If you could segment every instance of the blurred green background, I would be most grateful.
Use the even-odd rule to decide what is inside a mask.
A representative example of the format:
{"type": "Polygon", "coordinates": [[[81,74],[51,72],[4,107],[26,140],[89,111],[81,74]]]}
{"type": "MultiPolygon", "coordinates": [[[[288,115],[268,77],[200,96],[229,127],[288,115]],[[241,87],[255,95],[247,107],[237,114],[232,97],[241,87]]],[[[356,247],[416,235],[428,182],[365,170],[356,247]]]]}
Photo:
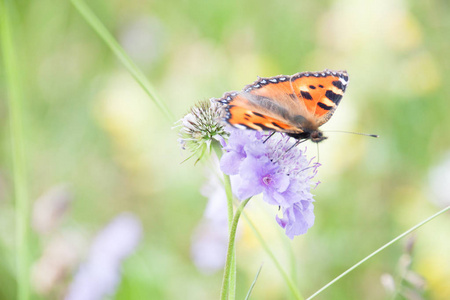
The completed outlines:
{"type": "MultiPolygon", "coordinates": [[[[256,198],[249,212],[286,270],[297,269],[299,290],[307,297],[369,253],[447,204],[437,201],[430,172],[443,164],[450,147],[450,84],[450,2],[445,0],[317,1],[183,1],[93,0],[88,4],[152,83],[161,98],[179,119],[198,101],[221,96],[225,91],[238,90],[260,77],[328,69],[346,69],[350,77],[349,86],[338,110],[322,130],[343,130],[380,134],[379,139],[330,132],[328,140],[320,144],[319,186],[314,190],[316,223],[307,234],[288,241],[274,220],[275,210],[256,198]],[[291,267],[287,248],[292,247],[298,265],[291,267]]],[[[206,180],[203,165],[194,166],[192,161],[180,164],[188,155],[180,150],[173,124],[166,120],[110,50],[68,1],[33,1],[17,0],[15,4],[14,29],[23,83],[27,166],[31,202],[63,185],[63,195],[71,204],[47,232],[33,231],[31,252],[33,293],[36,299],[61,299],[96,233],[121,211],[129,211],[139,216],[144,226],[144,237],[138,249],[124,264],[121,283],[114,299],[217,299],[219,294],[222,272],[204,274],[195,267],[190,256],[191,236],[202,217],[207,199],[200,194],[200,188],[206,180]],[[55,240],[74,245],[72,262],[48,283],[50,271],[38,263],[55,240]]],[[[7,108],[7,89],[2,59],[0,72],[0,299],[15,299],[14,245],[14,206],[12,184],[11,148],[7,108]]],[[[450,219],[447,213],[416,232],[411,269],[425,279],[426,287],[408,287],[422,292],[423,299],[450,299],[450,219]]],[[[322,294],[316,299],[389,299],[380,279],[385,272],[399,277],[399,261],[404,251],[404,240],[384,251],[322,294]]],[[[238,269],[238,299],[243,299],[260,265],[264,265],[253,294],[253,299],[289,299],[289,292],[281,277],[250,231],[245,227],[237,245],[238,269]]],[[[309,144],[310,156],[317,155],[316,146],[309,144]]]]}

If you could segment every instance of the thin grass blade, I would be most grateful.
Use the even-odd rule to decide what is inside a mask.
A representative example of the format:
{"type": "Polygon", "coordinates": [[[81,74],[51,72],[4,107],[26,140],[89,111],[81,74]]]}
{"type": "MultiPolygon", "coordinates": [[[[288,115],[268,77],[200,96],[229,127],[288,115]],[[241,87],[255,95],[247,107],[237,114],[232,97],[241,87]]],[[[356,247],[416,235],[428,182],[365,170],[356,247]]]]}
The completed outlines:
{"type": "Polygon", "coordinates": [[[246,296],[245,300],[249,300],[252,292],[257,280],[262,269],[263,265],[261,265],[258,270],[252,283],[246,296]]]}
{"type": "Polygon", "coordinates": [[[113,52],[143,89],[170,123],[174,123],[174,117],[171,112],[164,103],[157,96],[155,90],[143,73],[134,63],[112,35],[87,5],[83,0],[70,0],[79,13],[94,30],[113,52]]]}
{"type": "Polygon", "coordinates": [[[355,269],[363,263],[371,258],[386,248],[402,238],[417,229],[450,209],[450,206],[447,207],[412,227],[408,230],[401,234],[372,253],[351,267],[324,286],[316,292],[306,299],[307,300],[313,299],[315,297],[343,277],[355,269]]]}
{"type": "Polygon", "coordinates": [[[25,157],[23,118],[23,87],[21,83],[21,75],[17,48],[14,39],[20,36],[17,31],[18,26],[14,22],[13,15],[14,10],[13,1],[0,1],[0,33],[1,47],[4,64],[4,69],[8,94],[8,101],[10,134],[12,157],[12,165],[16,221],[15,222],[16,247],[17,289],[17,299],[22,300],[30,299],[29,246],[29,232],[30,206],[27,188],[27,177],[25,157]]]}

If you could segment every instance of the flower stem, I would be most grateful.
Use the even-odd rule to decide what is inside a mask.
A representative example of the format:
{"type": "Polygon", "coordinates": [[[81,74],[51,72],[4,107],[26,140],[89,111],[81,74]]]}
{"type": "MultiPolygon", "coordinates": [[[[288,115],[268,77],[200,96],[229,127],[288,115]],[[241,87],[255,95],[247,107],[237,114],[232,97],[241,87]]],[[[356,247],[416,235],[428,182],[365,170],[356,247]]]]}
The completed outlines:
{"type": "Polygon", "coordinates": [[[13,24],[11,13],[13,10],[12,1],[0,1],[0,14],[1,42],[3,55],[5,74],[8,89],[9,109],[9,119],[11,135],[12,157],[12,162],[14,187],[16,226],[15,230],[16,238],[16,247],[17,287],[17,299],[25,300],[30,298],[29,269],[29,217],[30,205],[28,201],[25,155],[23,121],[22,92],[23,88],[20,81],[19,61],[16,55],[17,51],[13,38],[18,35],[13,31],[15,27],[13,24]]]}
{"type": "MultiPolygon", "coordinates": [[[[241,214],[245,206],[251,198],[249,198],[241,202],[237,209],[233,219],[232,225],[230,230],[228,247],[227,256],[224,273],[223,277],[223,281],[221,293],[221,300],[225,300],[228,299],[230,283],[230,274],[231,272],[235,246],[235,239],[237,227],[238,222],[241,214]]],[[[232,296],[234,299],[234,294],[232,296]]]]}
{"type": "Polygon", "coordinates": [[[164,115],[168,121],[172,123],[174,122],[174,118],[171,112],[164,103],[157,96],[153,87],[139,68],[134,63],[115,39],[83,0],[71,0],[72,3],[81,15],[86,21],[97,33],[114,53],[120,61],[121,61],[137,82],[143,89],[158,108],[164,115]]]}
{"type": "Polygon", "coordinates": [[[232,223],[233,217],[233,198],[231,186],[230,177],[229,175],[224,174],[224,185],[227,198],[227,206],[228,220],[229,230],[231,230],[232,223]]]}
{"type": "MultiPolygon", "coordinates": [[[[231,185],[230,176],[223,173],[223,181],[227,199],[227,208],[228,222],[229,232],[231,232],[232,227],[233,213],[234,215],[233,208],[233,197],[231,185]]],[[[230,263],[231,265],[229,275],[228,299],[231,300],[235,299],[236,283],[236,259],[235,246],[232,250],[232,255],[230,263]]],[[[223,154],[220,144],[217,142],[213,142],[211,146],[215,152],[219,160],[223,154]]]]}
{"type": "MultiPolygon", "coordinates": [[[[229,175],[224,174],[224,183],[227,199],[227,206],[228,218],[229,232],[231,233],[232,228],[233,212],[233,197],[231,188],[231,184],[229,175]]],[[[236,285],[236,254],[235,247],[233,247],[232,251],[231,264],[231,268],[229,276],[230,283],[229,288],[229,300],[233,300],[235,295],[236,285]]]]}
{"type": "MultiPolygon", "coordinates": [[[[231,184],[229,175],[223,174],[224,179],[223,181],[227,199],[227,204],[228,222],[229,230],[231,230],[231,226],[233,218],[233,198],[231,184]]],[[[222,149],[219,143],[215,141],[210,145],[216,154],[218,159],[220,160],[222,156],[222,149]]]]}
{"type": "Polygon", "coordinates": [[[338,276],[323,287],[313,294],[308,298],[306,300],[312,299],[318,295],[333,284],[346,275],[366,261],[374,256],[386,248],[405,236],[427,223],[438,216],[449,210],[450,206],[448,206],[435,214],[424,220],[398,236],[375,251],[354,265],[338,276]]]}

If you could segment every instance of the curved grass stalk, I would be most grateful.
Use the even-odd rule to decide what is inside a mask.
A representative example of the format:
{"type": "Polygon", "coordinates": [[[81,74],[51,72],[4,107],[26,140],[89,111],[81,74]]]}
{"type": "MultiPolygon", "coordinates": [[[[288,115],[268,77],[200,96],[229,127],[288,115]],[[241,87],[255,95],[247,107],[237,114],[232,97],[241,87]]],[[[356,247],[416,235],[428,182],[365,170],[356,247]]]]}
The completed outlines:
{"type": "Polygon", "coordinates": [[[412,227],[408,230],[401,234],[372,253],[351,267],[331,281],[316,292],[306,299],[307,300],[313,299],[315,297],[343,277],[359,266],[363,263],[371,258],[386,248],[405,236],[427,223],[433,219],[449,210],[450,206],[447,207],[412,227]]]}
{"type": "Polygon", "coordinates": [[[138,68],[111,34],[87,5],[83,0],[71,0],[72,3],[81,15],[113,52],[131,74],[136,81],[143,89],[170,123],[174,123],[174,117],[171,112],[164,103],[157,96],[153,87],[139,68],[138,68]]]}

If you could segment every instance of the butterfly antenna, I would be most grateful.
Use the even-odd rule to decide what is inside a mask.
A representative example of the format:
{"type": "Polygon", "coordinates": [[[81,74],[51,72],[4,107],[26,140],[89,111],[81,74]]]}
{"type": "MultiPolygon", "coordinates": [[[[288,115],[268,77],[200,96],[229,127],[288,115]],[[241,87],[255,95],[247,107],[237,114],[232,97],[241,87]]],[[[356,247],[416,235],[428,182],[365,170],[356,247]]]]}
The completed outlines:
{"type": "Polygon", "coordinates": [[[320,163],[320,156],[319,147],[319,143],[316,143],[317,151],[317,163],[320,163]]]}
{"type": "Polygon", "coordinates": [[[276,133],[274,130],[263,142],[264,143],[276,133]]]}
{"type": "Polygon", "coordinates": [[[372,137],[377,138],[380,136],[375,134],[370,134],[355,132],[346,131],[334,130],[328,130],[323,132],[333,132],[344,133],[360,135],[372,137]]]}

